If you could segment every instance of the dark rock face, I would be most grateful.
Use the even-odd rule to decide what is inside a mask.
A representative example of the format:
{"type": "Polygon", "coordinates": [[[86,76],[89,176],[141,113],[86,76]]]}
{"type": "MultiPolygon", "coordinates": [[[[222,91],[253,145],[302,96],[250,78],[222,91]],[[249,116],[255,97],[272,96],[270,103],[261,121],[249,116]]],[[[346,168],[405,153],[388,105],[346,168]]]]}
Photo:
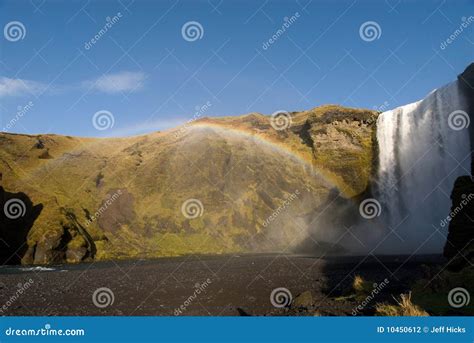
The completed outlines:
{"type": "Polygon", "coordinates": [[[460,81],[466,85],[464,86],[466,86],[472,90],[470,91],[474,91],[474,63],[471,63],[465,70],[463,73],[458,76],[459,81],[460,81]]]}
{"type": "MultiPolygon", "coordinates": [[[[55,231],[50,233],[49,232],[42,236],[40,240],[37,243],[34,250],[34,257],[33,264],[45,264],[62,261],[64,253],[62,243],[63,236],[59,231],[55,231]]],[[[28,264],[24,260],[22,264],[28,264]]]]}
{"type": "Polygon", "coordinates": [[[456,181],[451,196],[453,203],[449,217],[450,218],[449,231],[446,244],[444,250],[444,256],[451,260],[450,264],[452,268],[458,269],[470,263],[468,261],[474,262],[474,183],[471,177],[467,176],[461,176],[456,181]]]}
{"type": "MultiPolygon", "coordinates": [[[[444,256],[450,259],[449,265],[451,269],[461,269],[469,264],[474,262],[474,184],[473,180],[474,162],[474,153],[471,152],[471,176],[463,176],[458,178],[455,182],[451,196],[452,202],[451,212],[448,217],[449,221],[449,231],[446,244],[444,250],[444,256]]],[[[471,123],[469,127],[471,146],[473,152],[474,142],[474,63],[471,63],[466,69],[458,78],[461,89],[468,104],[468,112],[471,123]]]]}
{"type": "MultiPolygon", "coordinates": [[[[474,142],[474,63],[471,63],[465,70],[463,73],[458,76],[458,81],[460,85],[461,89],[468,104],[468,112],[470,119],[471,125],[469,126],[469,130],[471,145],[471,151],[473,150],[474,142]]],[[[472,153],[471,158],[471,175],[474,170],[474,153],[472,153]]]]}
{"type": "Polygon", "coordinates": [[[28,247],[27,242],[28,235],[32,227],[42,210],[43,204],[34,205],[28,196],[24,193],[12,193],[5,191],[3,187],[0,187],[0,264],[18,264],[27,251],[28,247]]]}

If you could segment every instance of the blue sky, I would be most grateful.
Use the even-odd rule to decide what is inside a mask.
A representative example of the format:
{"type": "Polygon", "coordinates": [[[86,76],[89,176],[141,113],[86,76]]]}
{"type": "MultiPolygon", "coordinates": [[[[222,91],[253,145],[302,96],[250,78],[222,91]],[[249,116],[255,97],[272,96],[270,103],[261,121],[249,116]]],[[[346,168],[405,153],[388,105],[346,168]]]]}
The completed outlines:
{"type": "Polygon", "coordinates": [[[236,115],[252,112],[270,114],[278,110],[295,111],[330,103],[356,107],[389,109],[420,99],[433,89],[453,80],[474,58],[474,21],[442,49],[440,45],[474,14],[474,1],[457,0],[454,7],[451,1],[370,1],[356,0],[342,1],[317,0],[260,1],[84,1],[0,0],[0,21],[4,34],[0,39],[0,130],[8,125],[8,131],[22,133],[53,133],[84,136],[118,136],[138,134],[173,127],[192,118],[200,105],[210,104],[202,116],[236,115]],[[97,130],[91,118],[99,111],[109,111],[115,123],[106,130],[97,130]],[[183,38],[182,27],[190,21],[198,22],[203,28],[197,40],[189,41],[183,38]],[[360,27],[368,21],[377,23],[375,40],[361,38],[360,27]],[[5,32],[10,22],[21,22],[20,39],[5,32]],[[107,17],[112,20],[115,15],[114,24],[94,43],[90,42],[107,23],[107,17]],[[262,47],[274,34],[278,37],[266,50],[262,47]],[[286,21],[288,26],[282,34],[276,34],[286,21]]]}

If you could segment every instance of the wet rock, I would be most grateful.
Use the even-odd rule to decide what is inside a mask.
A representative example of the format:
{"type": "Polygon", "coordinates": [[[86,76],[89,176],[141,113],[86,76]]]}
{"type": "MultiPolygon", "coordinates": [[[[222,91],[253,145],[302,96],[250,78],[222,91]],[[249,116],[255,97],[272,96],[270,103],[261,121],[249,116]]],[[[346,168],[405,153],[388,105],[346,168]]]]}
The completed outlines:
{"type": "Polygon", "coordinates": [[[34,258],[34,264],[46,264],[62,260],[58,256],[56,249],[60,244],[62,238],[62,234],[55,231],[56,232],[49,232],[43,236],[41,240],[37,244],[35,251],[34,258]]]}
{"type": "Polygon", "coordinates": [[[69,248],[66,252],[66,258],[67,262],[72,263],[77,263],[82,261],[86,256],[89,250],[85,247],[75,247],[73,248],[69,248]]]}

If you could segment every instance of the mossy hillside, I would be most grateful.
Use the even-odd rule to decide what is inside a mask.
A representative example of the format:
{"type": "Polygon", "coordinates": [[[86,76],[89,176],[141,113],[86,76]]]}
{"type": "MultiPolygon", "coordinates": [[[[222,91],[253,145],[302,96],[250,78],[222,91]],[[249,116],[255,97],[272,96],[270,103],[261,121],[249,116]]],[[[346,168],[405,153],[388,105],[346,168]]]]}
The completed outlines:
{"type": "Polygon", "coordinates": [[[2,169],[2,186],[10,192],[24,191],[35,204],[43,204],[43,209],[28,236],[29,251],[24,263],[44,263],[63,258],[59,251],[75,251],[67,256],[69,261],[92,257],[85,254],[81,257],[85,245],[84,231],[91,237],[96,248],[95,259],[146,256],[172,256],[191,253],[217,253],[285,250],[292,239],[303,234],[299,218],[317,208],[326,197],[330,188],[335,186],[352,194],[364,189],[369,181],[373,126],[366,124],[371,112],[331,106],[293,114],[293,125],[289,130],[277,131],[271,127],[269,117],[257,114],[200,120],[175,134],[181,129],[128,138],[100,139],[44,135],[39,136],[0,134],[0,165],[2,169]],[[189,198],[199,199],[203,205],[202,216],[188,220],[181,212],[182,203],[189,198]],[[275,221],[266,226],[262,223],[297,190],[301,193],[275,221]],[[89,220],[119,189],[122,195],[96,220],[89,220]],[[228,128],[250,132],[250,137],[230,134],[228,128]],[[261,139],[277,144],[281,149],[262,143],[261,139]],[[314,144],[305,141],[305,132],[310,134],[314,144]],[[38,246],[45,252],[38,256],[38,246]],[[49,158],[41,158],[47,150],[49,158]],[[74,220],[64,213],[73,213],[74,220]],[[215,125],[211,129],[202,123],[215,125]]]}
{"type": "Polygon", "coordinates": [[[375,168],[373,152],[376,147],[375,132],[375,125],[379,113],[375,111],[351,108],[334,105],[325,105],[308,111],[291,113],[291,125],[288,130],[278,131],[272,129],[269,117],[254,113],[241,117],[203,118],[198,122],[213,123],[228,127],[242,129],[283,145],[312,163],[316,170],[334,183],[346,196],[351,197],[359,194],[366,190],[375,168]]]}

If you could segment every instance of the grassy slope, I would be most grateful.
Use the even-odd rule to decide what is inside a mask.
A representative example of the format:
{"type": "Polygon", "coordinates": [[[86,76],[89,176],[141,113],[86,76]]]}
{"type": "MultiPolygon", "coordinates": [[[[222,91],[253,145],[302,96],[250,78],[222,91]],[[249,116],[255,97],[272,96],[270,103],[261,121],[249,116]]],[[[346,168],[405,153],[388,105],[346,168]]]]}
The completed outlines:
{"type": "Polygon", "coordinates": [[[333,106],[325,106],[304,112],[293,113],[293,125],[287,131],[274,131],[267,116],[256,114],[238,117],[204,119],[180,129],[129,138],[99,139],[46,135],[37,136],[0,134],[0,165],[2,172],[1,186],[8,192],[25,192],[35,204],[43,203],[43,209],[28,236],[29,251],[23,262],[50,262],[55,259],[81,260],[88,243],[83,230],[92,238],[97,250],[96,259],[142,256],[168,256],[191,253],[221,253],[239,251],[281,250],[287,248],[289,242],[302,237],[300,216],[313,210],[323,201],[330,187],[323,179],[327,179],[349,197],[359,194],[367,188],[372,170],[373,133],[375,112],[333,106]],[[181,214],[181,204],[188,198],[198,198],[204,205],[204,215],[191,221],[181,214]],[[301,191],[300,200],[292,203],[276,221],[266,228],[261,223],[296,190],[301,191]],[[96,211],[116,190],[123,190],[124,194],[98,219],[87,225],[88,216],[96,211]],[[291,154],[264,143],[255,135],[288,150],[291,154]],[[48,253],[57,250],[69,252],[66,256],[48,253]],[[233,134],[236,129],[247,135],[233,134]]]}

